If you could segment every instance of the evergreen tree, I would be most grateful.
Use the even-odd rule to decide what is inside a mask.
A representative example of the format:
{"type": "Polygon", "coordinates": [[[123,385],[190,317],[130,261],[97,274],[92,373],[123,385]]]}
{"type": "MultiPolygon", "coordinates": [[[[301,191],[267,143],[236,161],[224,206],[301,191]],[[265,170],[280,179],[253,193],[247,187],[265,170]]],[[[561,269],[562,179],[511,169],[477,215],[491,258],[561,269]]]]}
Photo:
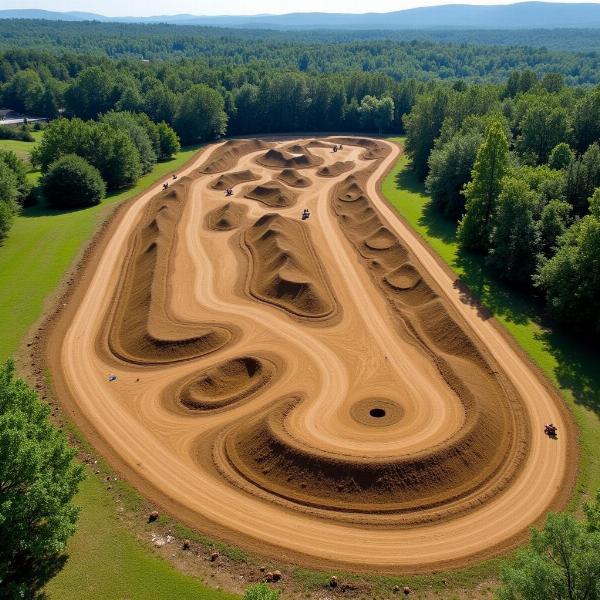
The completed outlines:
{"type": "Polygon", "coordinates": [[[434,146],[434,142],[440,133],[449,99],[448,90],[437,88],[432,94],[419,96],[410,113],[405,117],[404,122],[407,134],[405,148],[412,161],[413,168],[418,177],[424,180],[427,174],[429,155],[434,146]]]}
{"type": "Polygon", "coordinates": [[[464,193],[466,199],[465,213],[461,221],[457,232],[459,244],[462,248],[480,252],[487,252],[490,242],[491,220],[501,188],[501,181],[507,172],[509,165],[508,143],[504,129],[500,121],[494,119],[489,126],[483,143],[478,151],[470,182],[466,186],[464,193]]]}

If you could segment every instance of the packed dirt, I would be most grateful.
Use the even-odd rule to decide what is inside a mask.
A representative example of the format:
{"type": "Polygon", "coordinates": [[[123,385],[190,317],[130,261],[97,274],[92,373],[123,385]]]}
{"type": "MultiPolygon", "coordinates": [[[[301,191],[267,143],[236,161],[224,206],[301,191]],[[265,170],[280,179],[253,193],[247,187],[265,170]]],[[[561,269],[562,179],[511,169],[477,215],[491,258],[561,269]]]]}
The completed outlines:
{"type": "Polygon", "coordinates": [[[49,361],[58,392],[96,445],[147,495],[194,528],[265,555],[313,566],[340,565],[349,570],[398,573],[424,571],[470,563],[516,545],[549,509],[563,506],[572,488],[575,461],[573,429],[560,399],[496,325],[482,313],[449,273],[379,195],[378,183],[398,157],[399,147],[386,141],[352,136],[314,140],[233,140],[206,148],[165,192],[158,185],[136,200],[111,227],[109,243],[101,247],[73,305],[60,317],[49,361]],[[551,440],[542,433],[546,421],[558,425],[559,439],[551,440]],[[283,194],[293,202],[276,201],[283,194]]]}

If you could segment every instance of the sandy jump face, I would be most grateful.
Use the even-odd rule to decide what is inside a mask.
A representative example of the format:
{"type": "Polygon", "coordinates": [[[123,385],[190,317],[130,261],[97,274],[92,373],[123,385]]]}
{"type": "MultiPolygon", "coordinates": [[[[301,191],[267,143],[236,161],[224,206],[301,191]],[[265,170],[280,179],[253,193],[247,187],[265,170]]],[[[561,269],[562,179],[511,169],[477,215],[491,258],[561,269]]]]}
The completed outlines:
{"type": "Polygon", "coordinates": [[[167,191],[152,190],[133,204],[115,229],[64,339],[59,372],[78,408],[116,455],[154,497],[169,499],[169,507],[189,524],[260,552],[314,565],[337,564],[356,570],[416,571],[469,562],[512,545],[560,499],[569,480],[567,427],[555,397],[497,329],[460,298],[451,278],[379,196],[376,184],[398,156],[397,146],[368,138],[339,137],[288,141],[232,140],[208,149],[167,191]],[[552,441],[543,435],[543,422],[554,421],[566,435],[552,441]],[[107,381],[108,372],[117,374],[117,381],[107,381]]]}

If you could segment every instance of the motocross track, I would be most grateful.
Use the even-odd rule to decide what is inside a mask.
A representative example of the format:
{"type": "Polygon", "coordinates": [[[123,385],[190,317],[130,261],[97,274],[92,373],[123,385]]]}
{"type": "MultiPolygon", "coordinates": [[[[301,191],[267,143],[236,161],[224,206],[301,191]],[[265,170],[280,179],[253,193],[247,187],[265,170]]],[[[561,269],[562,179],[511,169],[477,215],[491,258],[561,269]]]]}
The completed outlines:
{"type": "Polygon", "coordinates": [[[61,316],[49,348],[49,360],[59,392],[96,445],[145,493],[189,525],[265,555],[314,566],[340,566],[355,571],[417,572],[470,563],[516,545],[549,509],[563,506],[572,489],[575,461],[573,428],[559,398],[494,323],[456,285],[455,280],[379,195],[377,184],[398,158],[399,147],[382,140],[340,137],[276,141],[234,140],[206,148],[166,191],[157,186],[133,202],[109,230],[110,239],[98,249],[78,297],[61,316]],[[559,427],[557,441],[544,436],[543,425],[551,420],[559,427]],[[309,220],[300,220],[304,207],[311,211],[309,220]],[[233,195],[225,198],[224,187],[234,187],[233,195]],[[334,153],[331,146],[341,142],[344,149],[334,153]]]}

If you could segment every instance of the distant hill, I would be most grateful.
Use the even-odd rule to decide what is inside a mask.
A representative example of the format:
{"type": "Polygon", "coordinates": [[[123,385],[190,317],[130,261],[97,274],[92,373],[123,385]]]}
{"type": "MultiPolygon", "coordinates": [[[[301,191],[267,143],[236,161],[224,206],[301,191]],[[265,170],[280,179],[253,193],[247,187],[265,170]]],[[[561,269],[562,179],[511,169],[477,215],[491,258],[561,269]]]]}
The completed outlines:
{"type": "Polygon", "coordinates": [[[224,27],[285,29],[426,29],[438,28],[459,29],[528,29],[561,28],[600,28],[600,4],[583,3],[524,2],[507,5],[481,5],[453,4],[409,9],[387,13],[350,14],[346,13],[292,13],[281,15],[223,16],[165,15],[149,17],[111,17],[85,12],[59,12],[31,9],[0,10],[0,19],[37,19],[78,21],[91,20],[107,22],[146,23],[165,23],[181,25],[204,25],[224,27]]]}

